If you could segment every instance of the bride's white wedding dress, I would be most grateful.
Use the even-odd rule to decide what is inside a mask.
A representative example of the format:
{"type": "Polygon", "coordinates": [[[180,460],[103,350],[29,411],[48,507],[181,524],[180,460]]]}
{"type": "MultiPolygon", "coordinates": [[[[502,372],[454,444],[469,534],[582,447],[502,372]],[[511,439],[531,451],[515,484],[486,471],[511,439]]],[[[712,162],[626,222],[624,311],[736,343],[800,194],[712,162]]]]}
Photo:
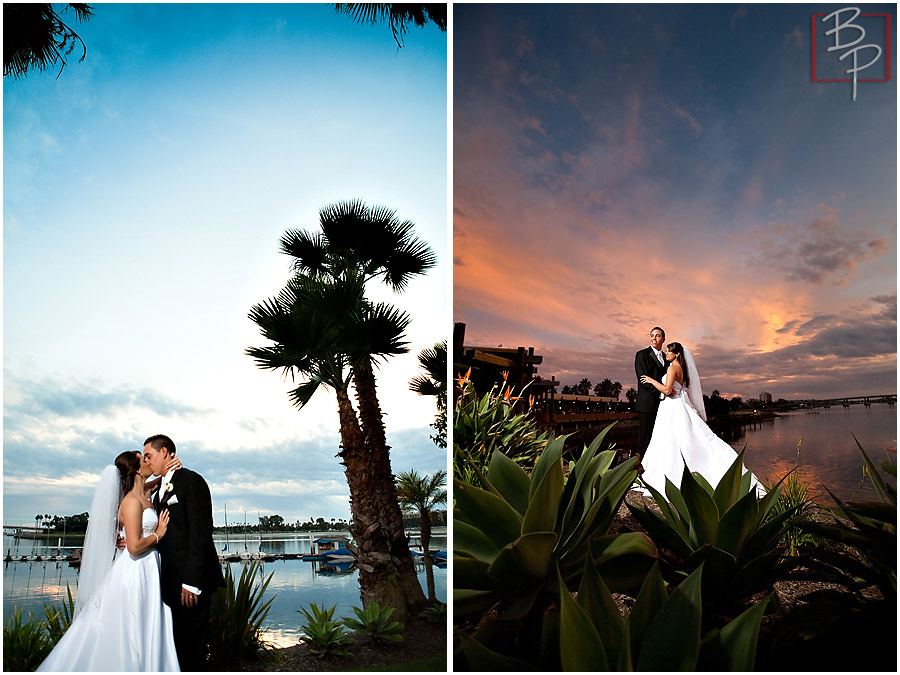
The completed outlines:
{"type": "MultiPolygon", "coordinates": [[[[711,486],[715,487],[738,456],[733,448],[715,434],[692,407],[681,384],[675,381],[672,396],[665,397],[660,403],[650,443],[642,459],[643,473],[639,479],[664,495],[667,477],[675,486],[680,488],[685,462],[692,473],[699,473],[711,486]]],[[[755,475],[751,474],[751,485],[756,486],[758,495],[763,496],[765,492],[755,475]]],[[[641,490],[649,496],[649,491],[641,490]]]]}
{"type": "MultiPolygon", "coordinates": [[[[159,575],[159,555],[155,547],[134,558],[127,550],[120,551],[110,571],[88,603],[77,615],[69,628],[38,671],[97,671],[101,672],[148,671],[152,672],[179,671],[173,636],[171,609],[162,602],[159,575]]],[[[158,516],[151,507],[142,513],[142,536],[147,536],[157,528],[158,516]]]]}

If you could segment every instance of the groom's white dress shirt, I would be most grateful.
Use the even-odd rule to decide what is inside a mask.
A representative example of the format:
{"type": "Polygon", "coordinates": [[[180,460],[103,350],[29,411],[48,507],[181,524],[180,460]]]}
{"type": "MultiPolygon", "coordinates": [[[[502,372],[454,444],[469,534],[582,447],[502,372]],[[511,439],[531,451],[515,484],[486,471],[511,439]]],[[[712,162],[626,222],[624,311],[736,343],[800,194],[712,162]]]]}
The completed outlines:
{"type": "MultiPolygon", "coordinates": [[[[656,349],[651,346],[651,349],[654,353],[659,361],[661,365],[666,366],[664,355],[662,351],[656,349]]],[[[666,397],[661,391],[658,399],[662,400],[666,397]]]]}

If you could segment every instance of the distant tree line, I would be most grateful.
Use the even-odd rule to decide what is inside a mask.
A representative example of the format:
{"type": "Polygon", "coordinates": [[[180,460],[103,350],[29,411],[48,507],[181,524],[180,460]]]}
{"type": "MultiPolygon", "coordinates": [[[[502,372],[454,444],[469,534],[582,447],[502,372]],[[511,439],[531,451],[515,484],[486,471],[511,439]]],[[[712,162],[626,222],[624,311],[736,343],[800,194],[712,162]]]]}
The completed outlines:
{"type": "Polygon", "coordinates": [[[593,386],[590,380],[583,378],[577,385],[564,385],[561,391],[561,394],[590,395],[615,398],[617,401],[623,389],[623,385],[619,381],[614,382],[607,378],[593,386]]]}
{"type": "Polygon", "coordinates": [[[89,514],[86,512],[69,516],[63,516],[47,514],[36,514],[35,519],[36,525],[47,534],[78,533],[82,533],[86,532],[89,514]]]}
{"type": "MultiPolygon", "coordinates": [[[[330,520],[320,517],[303,522],[298,519],[294,523],[287,522],[279,513],[269,516],[260,516],[257,523],[229,523],[227,527],[230,534],[256,533],[260,531],[267,532],[305,532],[344,531],[350,529],[350,523],[342,519],[331,518],[330,520]]],[[[225,532],[225,526],[218,526],[213,528],[215,532],[225,532]]]]}
{"type": "MultiPolygon", "coordinates": [[[[758,410],[788,403],[785,399],[779,399],[771,404],[755,399],[749,399],[745,401],[739,396],[735,396],[729,399],[722,396],[720,391],[716,389],[709,395],[703,396],[708,417],[717,417],[726,416],[731,413],[743,410],[758,410]]],[[[607,378],[594,386],[588,378],[584,378],[575,385],[564,385],[561,394],[590,395],[615,398],[617,401],[624,387],[619,381],[614,382],[607,378]]],[[[637,393],[633,387],[625,391],[625,397],[628,402],[634,404],[637,393]]]]}
{"type": "Polygon", "coordinates": [[[787,400],[780,398],[772,403],[764,402],[757,399],[749,399],[745,401],[739,396],[735,396],[729,399],[727,399],[721,395],[720,391],[715,389],[710,396],[705,395],[703,396],[707,414],[710,417],[725,416],[733,412],[744,410],[756,410],[765,409],[788,404],[787,400]]]}

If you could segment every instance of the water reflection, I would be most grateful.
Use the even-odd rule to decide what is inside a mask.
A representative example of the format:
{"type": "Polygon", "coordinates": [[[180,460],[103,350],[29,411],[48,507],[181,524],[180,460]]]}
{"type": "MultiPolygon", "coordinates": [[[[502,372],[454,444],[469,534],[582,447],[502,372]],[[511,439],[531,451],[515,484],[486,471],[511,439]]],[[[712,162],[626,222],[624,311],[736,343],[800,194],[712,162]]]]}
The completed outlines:
{"type": "MultiPolygon", "coordinates": [[[[321,606],[336,606],[335,617],[353,616],[352,607],[361,606],[357,571],[349,569],[349,564],[295,559],[262,563],[263,576],[272,576],[265,598],[274,597],[265,625],[267,629],[263,639],[282,646],[296,644],[300,638],[300,626],[304,620],[297,610],[314,602],[321,606]]],[[[67,582],[75,595],[78,578],[78,571],[67,562],[4,562],[3,604],[4,622],[11,616],[14,605],[35,616],[43,617],[43,603],[54,605],[65,600],[67,582]]],[[[232,536],[228,543],[228,551],[237,553],[261,551],[265,554],[307,554],[311,552],[311,537],[307,535],[282,535],[241,539],[236,542],[232,536]]],[[[46,556],[57,552],[57,546],[49,547],[34,540],[18,539],[4,535],[3,548],[13,556],[33,553],[46,556]]],[[[447,598],[447,566],[434,566],[436,596],[444,603],[447,598]]],[[[446,530],[441,529],[433,539],[434,548],[447,549],[446,530]]],[[[239,578],[247,562],[229,562],[234,578],[239,578]]],[[[422,589],[426,588],[424,565],[417,562],[416,567],[422,589]]],[[[217,550],[225,548],[224,537],[216,537],[217,550]]]]}
{"type": "Polygon", "coordinates": [[[840,499],[878,499],[869,481],[863,474],[863,461],[853,435],[876,464],[889,455],[896,459],[897,437],[897,419],[895,409],[885,404],[874,404],[870,409],[860,405],[848,409],[838,408],[788,412],[773,420],[733,430],[730,437],[723,433],[723,438],[738,451],[746,446],[745,463],[762,479],[778,479],[792,469],[798,461],[798,442],[800,446],[798,474],[806,481],[810,481],[821,500],[829,500],[825,485],[840,499]]]}

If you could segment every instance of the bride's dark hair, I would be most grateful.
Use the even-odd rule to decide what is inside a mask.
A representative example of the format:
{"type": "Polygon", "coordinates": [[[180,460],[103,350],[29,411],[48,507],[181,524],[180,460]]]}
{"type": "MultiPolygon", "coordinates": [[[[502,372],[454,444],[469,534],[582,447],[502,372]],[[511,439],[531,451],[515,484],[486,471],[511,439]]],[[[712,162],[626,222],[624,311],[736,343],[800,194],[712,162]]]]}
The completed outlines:
{"type": "Polygon", "coordinates": [[[678,363],[682,366],[683,372],[683,386],[688,388],[690,381],[687,365],[684,356],[684,350],[682,346],[679,342],[673,342],[666,345],[667,349],[676,355],[678,363]]]}
{"type": "Polygon", "coordinates": [[[124,451],[115,459],[115,466],[118,468],[121,478],[122,495],[128,494],[134,486],[135,476],[140,470],[141,461],[141,456],[139,452],[135,451],[124,451]]]}

